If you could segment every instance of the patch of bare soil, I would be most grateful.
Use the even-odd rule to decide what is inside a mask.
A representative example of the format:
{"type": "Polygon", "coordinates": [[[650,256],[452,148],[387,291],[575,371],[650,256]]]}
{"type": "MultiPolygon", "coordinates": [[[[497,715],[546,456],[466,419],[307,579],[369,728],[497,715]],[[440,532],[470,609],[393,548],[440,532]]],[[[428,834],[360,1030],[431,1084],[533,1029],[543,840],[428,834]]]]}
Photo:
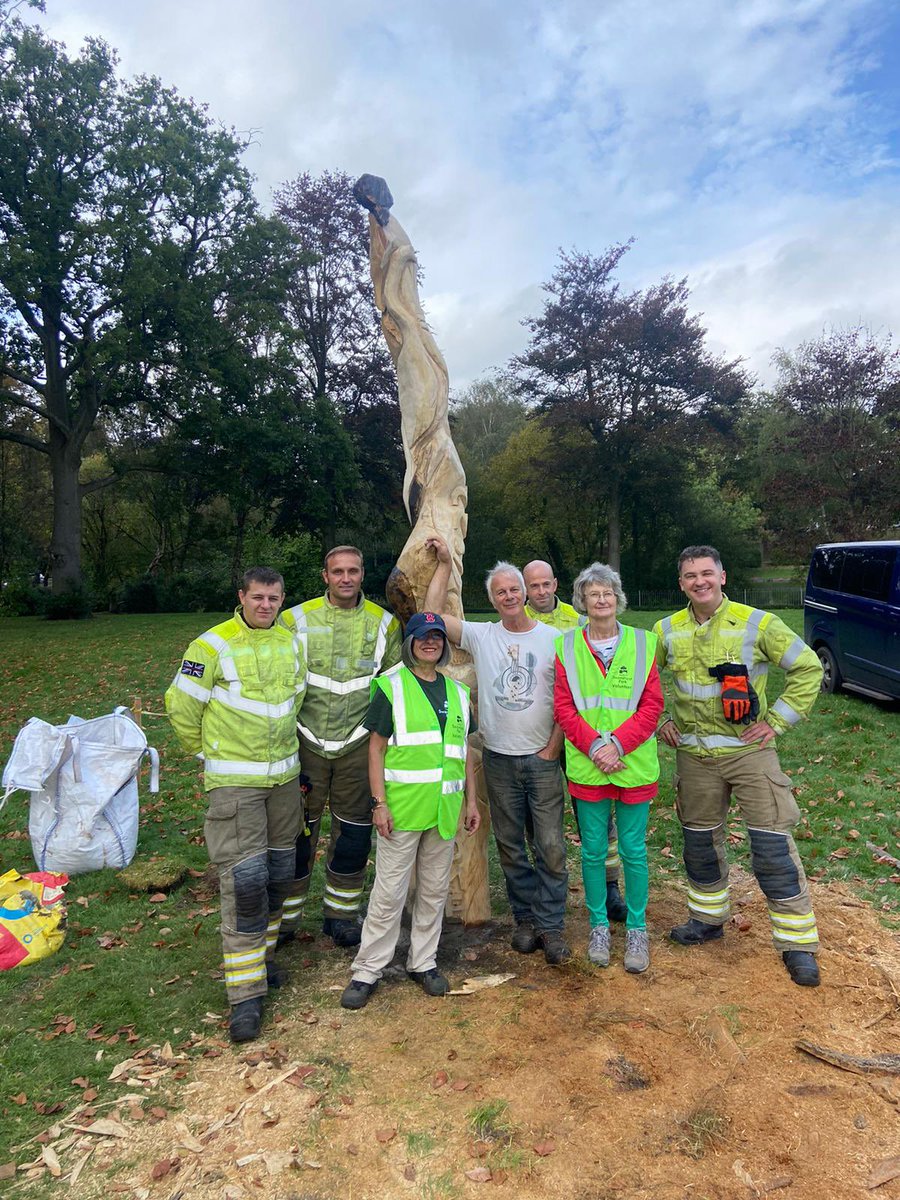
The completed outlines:
{"type": "Polygon", "coordinates": [[[128,1136],[105,1137],[69,1193],[76,1200],[122,1195],[144,1200],[362,1200],[490,1195],[575,1200],[733,1200],[771,1195],[788,1200],[840,1200],[867,1195],[892,1200],[900,1196],[900,1123],[900,1074],[850,1072],[798,1050],[798,1039],[861,1058],[900,1052],[900,938],[882,929],[873,913],[841,886],[817,887],[813,895],[823,943],[821,988],[801,989],[791,983],[770,942],[764,903],[751,878],[734,873],[737,914],[723,942],[686,950],[667,941],[666,933],[684,914],[683,896],[674,887],[651,900],[652,966],[642,977],[622,970],[623,931],[614,929],[612,965],[603,971],[586,963],[587,921],[581,915],[570,922],[574,961],[560,969],[512,952],[505,926],[445,938],[442,963],[453,979],[514,971],[511,981],[467,995],[431,1000],[409,981],[386,980],[359,1014],[341,1011],[337,999],[349,976],[350,957],[337,951],[313,971],[302,971],[303,946],[287,952],[295,979],[270,1006],[265,1041],[240,1049],[212,1043],[222,1056],[197,1062],[180,1093],[181,1110],[156,1123],[133,1118],[134,1101],[112,1112],[128,1136]]]}

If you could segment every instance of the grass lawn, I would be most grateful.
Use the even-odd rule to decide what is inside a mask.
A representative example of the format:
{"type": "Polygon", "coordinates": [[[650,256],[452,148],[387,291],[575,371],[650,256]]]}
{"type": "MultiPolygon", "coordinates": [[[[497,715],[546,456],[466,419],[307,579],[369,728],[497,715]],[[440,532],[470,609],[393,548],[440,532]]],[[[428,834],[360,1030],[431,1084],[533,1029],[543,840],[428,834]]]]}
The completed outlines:
{"type": "MultiPolygon", "coordinates": [[[[143,725],[162,758],[161,792],[151,797],[142,784],[142,822],[137,861],[162,877],[173,865],[186,874],[163,901],[150,901],[155,887],[139,890],[112,871],[77,876],[68,884],[69,926],[63,950],[39,964],[0,974],[0,1034],[3,1040],[3,1077],[0,1086],[0,1162],[26,1156],[17,1147],[46,1128],[57,1103],[66,1112],[87,1097],[103,1116],[128,1086],[106,1082],[112,1067],[133,1049],[167,1041],[189,1055],[221,1053],[208,1036],[218,1037],[225,996],[219,968],[218,901],[204,874],[207,863],[202,837],[204,805],[195,762],[182,757],[164,719],[148,715],[143,725]]],[[[849,881],[894,925],[900,924],[900,870],[876,863],[865,842],[874,842],[900,859],[900,716],[897,709],[847,695],[820,698],[813,717],[782,740],[781,762],[793,779],[803,817],[796,837],[811,876],[849,881]]],[[[98,616],[88,622],[48,623],[29,618],[0,621],[4,647],[0,718],[0,761],[6,762],[16,732],[31,715],[62,723],[71,712],[92,718],[140,696],[148,713],[162,712],[162,695],[190,638],[218,620],[207,613],[151,616],[98,616]]],[[[681,878],[679,831],[672,807],[673,753],[662,749],[662,790],[650,822],[650,859],[655,878],[681,878]]],[[[28,797],[16,792],[0,814],[0,871],[33,869],[27,826],[28,797]]],[[[736,861],[746,860],[746,840],[737,821],[731,836],[736,861]]],[[[502,882],[495,862],[492,891],[497,913],[506,910],[502,882]]],[[[796,631],[802,628],[801,612],[780,613],[796,631]]],[[[659,614],[638,613],[633,623],[649,627],[659,614]]],[[[770,672],[770,695],[780,692],[781,672],[770,672]]],[[[572,845],[572,868],[578,868],[577,847],[572,845]]],[[[308,929],[319,923],[315,904],[308,929]]]]}

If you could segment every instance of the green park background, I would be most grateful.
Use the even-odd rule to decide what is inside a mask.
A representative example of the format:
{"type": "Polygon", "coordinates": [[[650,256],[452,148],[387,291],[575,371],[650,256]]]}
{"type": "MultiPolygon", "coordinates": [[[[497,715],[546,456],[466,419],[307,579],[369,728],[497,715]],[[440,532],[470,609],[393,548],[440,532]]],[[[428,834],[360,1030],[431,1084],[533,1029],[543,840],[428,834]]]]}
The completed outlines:
{"type": "MultiPolygon", "coordinates": [[[[366,219],[341,168],[286,179],[265,211],[242,159],[248,141],[156,78],[121,79],[113,50],[97,40],[70,54],[0,2],[0,758],[28,717],[96,716],[139,697],[156,714],[183,647],[230,609],[243,567],[264,562],[284,572],[290,603],[320,593],[322,549],[345,541],[362,547],[375,599],[409,532],[401,492],[404,468],[395,377],[372,300],[366,219]]],[[[754,604],[796,603],[810,551],[820,541],[891,536],[900,518],[900,363],[889,332],[834,328],[777,357],[769,385],[711,349],[687,281],[663,277],[638,290],[621,282],[628,241],[597,252],[561,250],[540,305],[519,315],[528,335],[523,353],[451,395],[450,422],[469,486],[464,598],[469,611],[486,608],[483,574],[496,559],[550,558],[565,599],[580,567],[598,558],[619,567],[634,605],[624,619],[646,626],[676,602],[674,558],[687,542],[712,542],[723,552],[732,594],[751,587],[754,604]]],[[[195,762],[183,759],[163,718],[148,715],[144,724],[164,763],[160,795],[143,794],[138,862],[167,885],[163,901],[111,871],[77,877],[69,886],[70,923],[64,950],[45,962],[0,976],[4,1085],[0,1092],[0,1146],[20,1147],[47,1125],[47,1103],[69,1107],[108,1075],[96,1063],[98,1037],[165,1043],[193,1052],[192,1032],[218,1022],[223,1002],[215,893],[204,878],[203,810],[195,762]]],[[[845,881],[897,925],[897,870],[875,862],[867,841],[899,853],[897,712],[876,703],[840,694],[821,698],[812,718],[785,738],[782,754],[803,812],[799,844],[813,879],[845,881]]],[[[650,828],[651,864],[657,881],[680,871],[669,756],[664,755],[663,787],[650,828]]],[[[30,869],[26,798],[17,793],[0,813],[0,867],[30,869]]],[[[494,864],[492,900],[498,916],[507,905],[494,864]]],[[[421,293],[428,312],[428,263],[421,263],[421,293]]],[[[737,826],[731,837],[738,862],[746,850],[737,826]]],[[[780,614],[802,633],[799,608],[780,614]]]]}

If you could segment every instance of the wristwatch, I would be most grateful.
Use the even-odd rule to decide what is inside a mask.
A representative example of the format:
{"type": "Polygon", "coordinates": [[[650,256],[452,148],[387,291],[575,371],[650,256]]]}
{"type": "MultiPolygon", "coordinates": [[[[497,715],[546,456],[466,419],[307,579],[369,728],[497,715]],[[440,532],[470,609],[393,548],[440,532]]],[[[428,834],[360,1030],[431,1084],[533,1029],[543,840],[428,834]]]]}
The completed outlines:
{"type": "Polygon", "coordinates": [[[386,805],[386,800],[382,797],[373,796],[370,797],[370,807],[373,812],[380,806],[386,805]]]}

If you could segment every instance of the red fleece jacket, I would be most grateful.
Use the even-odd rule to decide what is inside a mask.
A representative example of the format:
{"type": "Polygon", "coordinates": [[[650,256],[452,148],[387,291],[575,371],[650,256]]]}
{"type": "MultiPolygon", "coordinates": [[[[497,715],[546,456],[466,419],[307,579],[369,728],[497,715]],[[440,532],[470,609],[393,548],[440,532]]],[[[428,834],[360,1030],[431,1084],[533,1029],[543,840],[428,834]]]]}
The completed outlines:
{"type": "MultiPolygon", "coordinates": [[[[627,755],[655,734],[658,721],[664,707],[664,697],[657,667],[655,661],[652,665],[635,714],[627,719],[613,732],[621,746],[623,755],[627,755]]],[[[554,706],[555,718],[569,742],[586,755],[599,734],[579,713],[575,705],[564,667],[557,658],[555,665],[554,706]]],[[[620,787],[612,783],[600,785],[585,785],[569,782],[569,791],[575,798],[588,801],[613,800],[624,803],[644,803],[658,795],[657,783],[630,788],[620,787]]],[[[591,646],[585,628],[581,635],[605,676],[606,668],[591,646]]]]}

